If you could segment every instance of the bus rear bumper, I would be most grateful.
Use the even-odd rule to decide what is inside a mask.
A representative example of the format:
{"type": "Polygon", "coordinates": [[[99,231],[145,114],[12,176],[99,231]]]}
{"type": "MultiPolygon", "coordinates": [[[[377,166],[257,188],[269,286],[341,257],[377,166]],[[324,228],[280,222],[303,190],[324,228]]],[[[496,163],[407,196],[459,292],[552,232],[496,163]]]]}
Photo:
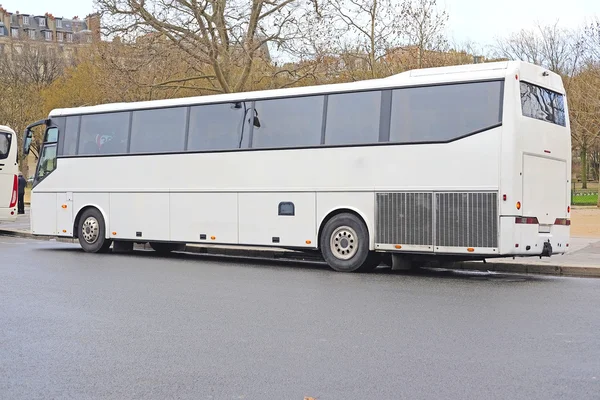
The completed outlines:
{"type": "Polygon", "coordinates": [[[502,218],[501,225],[502,231],[500,237],[503,238],[501,245],[501,254],[522,257],[532,256],[541,257],[548,257],[555,255],[564,254],[568,252],[570,235],[570,227],[562,225],[516,224],[514,217],[502,218]]]}
{"type": "Polygon", "coordinates": [[[9,208],[3,207],[5,208],[0,208],[0,222],[12,222],[16,221],[18,213],[17,212],[17,208],[9,208]]]}

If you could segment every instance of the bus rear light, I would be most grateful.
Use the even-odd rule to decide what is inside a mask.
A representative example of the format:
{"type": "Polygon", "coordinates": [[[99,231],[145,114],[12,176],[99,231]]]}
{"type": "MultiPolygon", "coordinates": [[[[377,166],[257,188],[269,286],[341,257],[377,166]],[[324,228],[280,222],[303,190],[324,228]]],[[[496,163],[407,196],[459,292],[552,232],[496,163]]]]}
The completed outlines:
{"type": "Polygon", "coordinates": [[[12,208],[16,206],[18,201],[18,179],[17,175],[14,175],[13,183],[13,187],[11,199],[10,203],[9,208],[12,208]]]}
{"type": "Polygon", "coordinates": [[[570,206],[567,207],[567,212],[570,213],[570,206]]]}
{"type": "Polygon", "coordinates": [[[515,244],[515,248],[518,248],[519,246],[519,244],[515,244]]]}
{"type": "Polygon", "coordinates": [[[570,226],[570,219],[562,218],[557,218],[554,223],[556,225],[566,226],[570,226]]]}
{"type": "Polygon", "coordinates": [[[539,224],[537,217],[516,217],[515,219],[515,223],[518,224],[539,224]]]}
{"type": "Polygon", "coordinates": [[[549,150],[544,150],[545,153],[550,154],[551,154],[551,151],[549,150]]]}
{"type": "Polygon", "coordinates": [[[503,201],[507,201],[507,195],[505,194],[503,194],[503,201]]]}
{"type": "Polygon", "coordinates": [[[521,208],[521,203],[519,200],[516,204],[517,211],[518,210],[522,209],[521,208]]]}

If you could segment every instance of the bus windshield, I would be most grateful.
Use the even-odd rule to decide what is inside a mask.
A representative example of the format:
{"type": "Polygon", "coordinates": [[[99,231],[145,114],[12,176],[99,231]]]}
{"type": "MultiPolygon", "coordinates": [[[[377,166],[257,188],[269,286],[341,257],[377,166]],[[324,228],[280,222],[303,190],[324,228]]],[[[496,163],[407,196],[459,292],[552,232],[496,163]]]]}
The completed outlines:
{"type": "Polygon", "coordinates": [[[11,139],[11,135],[3,132],[0,132],[0,159],[4,159],[8,157],[10,149],[11,139]]]}

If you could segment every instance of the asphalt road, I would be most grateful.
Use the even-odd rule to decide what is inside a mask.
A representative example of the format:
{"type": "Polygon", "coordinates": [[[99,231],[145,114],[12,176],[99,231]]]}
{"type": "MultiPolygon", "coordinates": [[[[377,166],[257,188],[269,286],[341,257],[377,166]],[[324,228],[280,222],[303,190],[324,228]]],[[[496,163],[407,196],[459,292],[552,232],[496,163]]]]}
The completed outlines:
{"type": "Polygon", "coordinates": [[[185,254],[162,258],[150,252],[137,252],[132,255],[92,255],[83,253],[78,246],[53,242],[0,237],[0,399],[280,399],[462,399],[600,399],[600,279],[565,278],[430,271],[406,274],[384,270],[368,275],[334,273],[322,265],[238,260],[185,254]]]}

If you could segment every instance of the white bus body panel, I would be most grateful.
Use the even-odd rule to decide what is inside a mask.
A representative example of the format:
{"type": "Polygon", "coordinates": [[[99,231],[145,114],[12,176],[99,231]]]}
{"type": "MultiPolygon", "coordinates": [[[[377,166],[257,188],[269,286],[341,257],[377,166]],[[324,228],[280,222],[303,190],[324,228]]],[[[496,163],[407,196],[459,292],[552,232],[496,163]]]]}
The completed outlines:
{"type": "MultiPolygon", "coordinates": [[[[499,171],[499,146],[502,128],[500,127],[447,144],[278,150],[114,157],[107,163],[104,157],[74,158],[59,158],[56,171],[49,175],[35,191],[37,195],[61,193],[61,200],[69,190],[74,197],[73,220],[68,228],[56,214],[62,212],[61,201],[52,201],[58,207],[51,216],[46,208],[36,215],[36,234],[55,235],[71,235],[76,214],[86,205],[97,205],[106,217],[108,237],[136,240],[199,242],[199,234],[207,234],[207,242],[228,244],[273,245],[272,237],[280,237],[280,247],[317,247],[317,232],[326,216],[338,209],[353,210],[363,217],[371,234],[370,248],[375,249],[374,229],[375,217],[374,193],[379,192],[412,191],[497,191],[499,171]],[[277,205],[283,201],[294,201],[297,216],[277,216],[277,205]],[[281,168],[287,165],[295,165],[301,168],[281,168]],[[171,171],[191,171],[187,173],[175,173],[171,171]],[[106,204],[107,193],[111,200],[106,204]],[[252,170],[243,166],[253,166],[252,170]]],[[[36,195],[32,200],[40,207],[41,197],[36,195]]]]}
{"type": "Polygon", "coordinates": [[[170,194],[170,214],[171,240],[179,242],[185,242],[189,243],[202,241],[211,242],[221,242],[231,244],[238,244],[238,193],[193,193],[179,192],[170,194]],[[201,239],[201,235],[205,235],[205,239],[201,239]]]}

